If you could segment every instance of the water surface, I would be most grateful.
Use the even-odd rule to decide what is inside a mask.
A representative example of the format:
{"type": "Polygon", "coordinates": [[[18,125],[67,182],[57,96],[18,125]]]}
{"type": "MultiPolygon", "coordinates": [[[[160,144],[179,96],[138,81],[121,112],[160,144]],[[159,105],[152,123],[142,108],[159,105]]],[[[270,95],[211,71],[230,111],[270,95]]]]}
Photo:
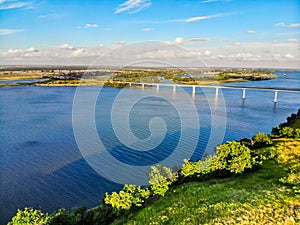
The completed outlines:
{"type": "MultiPolygon", "coordinates": [[[[1,224],[5,224],[18,209],[28,206],[50,212],[62,207],[69,209],[83,205],[90,207],[100,204],[101,198],[105,192],[119,190],[122,186],[102,177],[84,160],[75,140],[72,124],[72,108],[76,87],[50,87],[16,86],[0,88],[0,168],[1,174],[0,212],[1,224]]],[[[191,99],[198,112],[200,129],[199,136],[193,138],[198,140],[196,148],[192,156],[193,161],[202,156],[208,145],[210,135],[213,144],[220,144],[217,134],[212,132],[212,124],[225,124],[225,135],[221,142],[228,140],[237,140],[244,137],[251,137],[257,132],[261,131],[269,133],[272,127],[284,121],[291,113],[295,113],[300,107],[300,93],[279,93],[277,106],[273,104],[274,93],[270,91],[247,91],[247,99],[242,102],[242,90],[224,89],[216,100],[214,89],[197,89],[195,97],[191,99]],[[212,113],[221,117],[215,117],[225,123],[215,123],[212,119],[212,113]],[[224,95],[225,107],[220,107],[224,95]]],[[[139,139],[144,140],[151,136],[149,124],[152,118],[160,118],[164,121],[167,131],[164,140],[155,148],[144,152],[131,149],[122,144],[116,135],[112,124],[111,110],[114,106],[115,100],[121,93],[121,89],[103,87],[95,106],[95,122],[97,131],[105,147],[113,157],[122,162],[131,165],[149,165],[158,163],[168,157],[176,147],[182,131],[180,116],[172,103],[163,99],[164,95],[178,101],[185,107],[189,107],[190,102],[181,101],[180,91],[172,96],[172,88],[160,88],[161,97],[149,96],[136,103],[130,112],[129,118],[131,131],[139,139]]],[[[279,71],[279,78],[274,80],[237,83],[232,85],[285,88],[300,88],[300,73],[279,71]],[[287,76],[283,77],[284,72],[287,76]]],[[[130,89],[127,98],[121,99],[118,110],[118,117],[128,117],[124,110],[144,91],[140,89],[130,89]]],[[[192,124],[196,121],[192,114],[188,112],[185,116],[187,123],[191,125],[191,129],[186,129],[187,133],[195,134],[192,124]]],[[[86,87],[85,94],[93,93],[97,87],[86,87]]],[[[86,137],[90,136],[89,130],[82,130],[82,134],[86,137]]],[[[174,160],[174,164],[180,165],[183,159],[179,158],[174,160]]],[[[108,161],[104,168],[108,170],[113,166],[108,161]]],[[[187,150],[191,147],[190,143],[184,143],[187,150]]],[[[185,92],[191,95],[191,89],[185,88],[185,92]]],[[[122,129],[121,122],[115,126],[122,129]]],[[[156,88],[152,90],[146,90],[156,93],[156,88]]],[[[160,125],[160,121],[152,126],[160,125]]]]}

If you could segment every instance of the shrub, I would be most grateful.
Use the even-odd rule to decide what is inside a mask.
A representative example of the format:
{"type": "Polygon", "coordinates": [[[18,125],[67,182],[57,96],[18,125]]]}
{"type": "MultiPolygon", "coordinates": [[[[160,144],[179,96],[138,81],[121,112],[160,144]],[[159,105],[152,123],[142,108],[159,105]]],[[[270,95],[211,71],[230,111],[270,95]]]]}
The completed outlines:
{"type": "Polygon", "coordinates": [[[89,210],[87,211],[86,216],[84,223],[86,225],[98,225],[109,224],[113,222],[115,218],[115,216],[111,207],[107,205],[101,205],[97,207],[89,210]]]}
{"type": "Polygon", "coordinates": [[[32,208],[26,208],[23,210],[18,210],[17,214],[13,217],[11,222],[8,223],[8,225],[46,225],[50,219],[50,217],[47,212],[45,215],[41,210],[36,210],[32,208]]]}
{"type": "Polygon", "coordinates": [[[265,147],[271,145],[273,143],[270,137],[262,132],[260,132],[258,133],[252,137],[252,145],[253,149],[265,147]]]}
{"type": "Polygon", "coordinates": [[[294,137],[294,129],[289,127],[283,127],[283,128],[279,130],[279,135],[282,137],[287,137],[289,138],[294,137]]]}
{"type": "Polygon", "coordinates": [[[242,144],[238,142],[228,142],[226,143],[221,145],[216,148],[216,152],[217,154],[214,159],[213,166],[212,170],[216,169],[217,170],[226,170],[232,173],[242,173],[245,169],[250,168],[252,168],[252,165],[256,163],[255,161],[256,160],[251,157],[251,152],[249,148],[242,144]]]}
{"type": "Polygon", "coordinates": [[[190,161],[185,159],[184,162],[185,162],[181,170],[181,174],[186,177],[187,176],[191,176],[195,174],[200,174],[200,165],[201,161],[200,160],[195,162],[190,162],[190,161]]]}
{"type": "Polygon", "coordinates": [[[62,209],[64,208],[60,209],[56,212],[51,215],[51,219],[49,223],[49,225],[56,225],[61,224],[68,225],[72,225],[71,220],[70,214],[65,210],[67,209],[62,209]]]}
{"type": "Polygon", "coordinates": [[[156,194],[162,196],[164,196],[165,192],[169,189],[169,185],[174,181],[175,181],[177,177],[177,173],[175,173],[169,168],[165,166],[159,165],[155,166],[152,166],[151,168],[152,170],[148,175],[149,178],[148,181],[151,185],[151,189],[155,195],[156,194]]]}
{"type": "Polygon", "coordinates": [[[215,156],[208,156],[203,160],[199,160],[195,162],[191,162],[187,160],[184,160],[185,164],[183,166],[181,170],[181,175],[185,176],[184,177],[196,175],[205,175],[216,170],[216,168],[214,164],[215,156]]]}
{"type": "Polygon", "coordinates": [[[82,224],[84,219],[84,215],[87,209],[86,207],[80,207],[76,208],[70,213],[63,208],[60,209],[56,212],[51,215],[51,218],[47,225],[62,225],[60,224],[67,225],[80,225],[82,224]]]}
{"type": "Polygon", "coordinates": [[[135,206],[136,207],[141,207],[144,202],[150,195],[150,191],[147,189],[143,189],[139,186],[135,185],[125,185],[123,189],[118,193],[114,192],[111,195],[107,193],[105,195],[104,201],[106,205],[111,205],[114,209],[121,210],[121,209],[128,210],[135,206]]]}
{"type": "Polygon", "coordinates": [[[300,138],[300,129],[294,129],[294,137],[296,138],[300,138]]]}

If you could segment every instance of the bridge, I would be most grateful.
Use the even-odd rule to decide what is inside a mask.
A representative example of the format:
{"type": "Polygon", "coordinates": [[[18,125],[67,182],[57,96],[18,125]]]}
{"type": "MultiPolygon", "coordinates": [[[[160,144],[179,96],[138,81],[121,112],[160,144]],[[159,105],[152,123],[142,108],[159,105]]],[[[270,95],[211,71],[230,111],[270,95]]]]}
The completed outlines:
{"type": "Polygon", "coordinates": [[[157,91],[159,91],[160,87],[172,87],[173,89],[173,93],[176,93],[176,88],[179,87],[185,87],[192,88],[192,95],[195,95],[196,91],[196,88],[211,88],[215,89],[216,96],[218,96],[219,90],[220,89],[238,89],[242,90],[242,99],[245,100],[246,98],[246,91],[249,90],[270,91],[274,92],[274,103],[277,103],[278,99],[278,93],[281,92],[296,93],[300,93],[300,89],[277,88],[254,87],[240,86],[217,86],[193,85],[177,84],[157,83],[150,83],[130,82],[120,82],[118,83],[123,83],[128,85],[129,86],[140,86],[143,88],[147,87],[145,86],[152,87],[156,87],[157,91]]]}

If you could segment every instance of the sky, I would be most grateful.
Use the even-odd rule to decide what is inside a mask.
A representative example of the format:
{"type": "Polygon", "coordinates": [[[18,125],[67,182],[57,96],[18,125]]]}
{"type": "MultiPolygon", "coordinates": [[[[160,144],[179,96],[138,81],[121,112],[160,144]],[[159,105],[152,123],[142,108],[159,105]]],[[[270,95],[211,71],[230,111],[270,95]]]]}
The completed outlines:
{"type": "Polygon", "coordinates": [[[172,64],[181,62],[182,66],[219,66],[300,68],[300,50],[299,45],[300,23],[300,0],[170,0],[64,0],[0,0],[0,65],[13,64],[90,64],[98,60],[109,65],[134,63],[135,61],[150,60],[165,61],[172,64]]]}

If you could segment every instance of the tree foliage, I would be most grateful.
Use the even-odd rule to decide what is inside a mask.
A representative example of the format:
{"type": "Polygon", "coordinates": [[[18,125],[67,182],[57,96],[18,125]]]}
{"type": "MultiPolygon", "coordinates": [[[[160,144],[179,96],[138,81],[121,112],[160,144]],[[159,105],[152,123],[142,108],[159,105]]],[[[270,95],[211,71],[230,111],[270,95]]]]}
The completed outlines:
{"type": "Polygon", "coordinates": [[[111,194],[106,193],[105,195],[104,202],[109,205],[110,205],[114,208],[119,210],[121,209],[128,210],[135,206],[137,207],[141,207],[145,200],[149,197],[150,193],[151,192],[147,189],[143,189],[139,186],[135,185],[129,185],[125,184],[124,188],[118,193],[114,192],[111,194]]]}
{"type": "Polygon", "coordinates": [[[9,225],[45,225],[50,221],[50,217],[47,212],[46,214],[44,213],[40,210],[36,210],[30,207],[31,208],[25,208],[24,210],[20,210],[20,208],[17,213],[12,219],[12,221],[7,224],[9,225]]]}

